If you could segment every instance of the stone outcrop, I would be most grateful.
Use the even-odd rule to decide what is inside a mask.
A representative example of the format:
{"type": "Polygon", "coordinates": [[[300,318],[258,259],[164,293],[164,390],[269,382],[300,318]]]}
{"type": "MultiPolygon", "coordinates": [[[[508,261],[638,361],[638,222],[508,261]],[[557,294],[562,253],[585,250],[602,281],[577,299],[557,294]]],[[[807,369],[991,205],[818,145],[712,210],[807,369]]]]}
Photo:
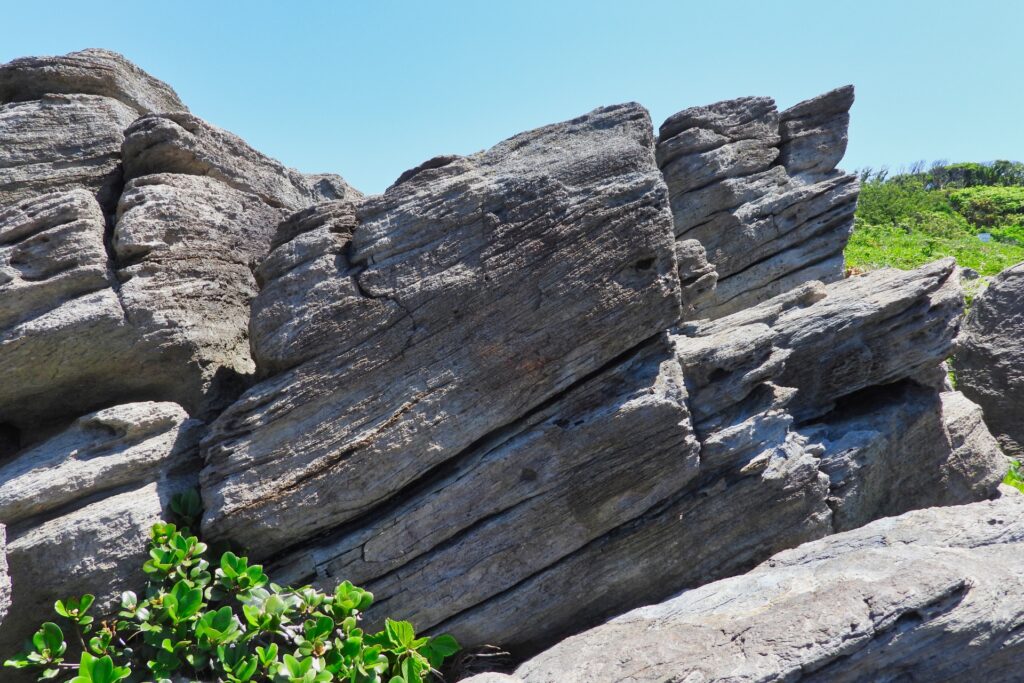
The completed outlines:
{"type": "Polygon", "coordinates": [[[176,404],[145,402],[115,406],[84,416],[48,440],[26,450],[0,466],[0,520],[7,528],[7,555],[12,586],[12,610],[0,633],[0,652],[13,652],[48,612],[55,599],[89,592],[97,595],[99,612],[111,609],[123,590],[137,589],[144,580],[140,568],[148,555],[149,526],[163,518],[172,495],[194,485],[200,423],[191,419],[176,404]]]}
{"type": "Polygon", "coordinates": [[[175,112],[188,110],[171,87],[150,75],[115,52],[101,49],[87,49],[62,56],[28,57],[14,60],[0,67],[0,104],[41,99],[47,95],[64,94],[79,94],[96,95],[120,101],[140,115],[155,112],[175,112]]]}
{"type": "Polygon", "coordinates": [[[237,190],[256,195],[269,206],[277,208],[299,209],[318,202],[339,199],[357,199],[363,196],[337,175],[305,175],[288,168],[255,150],[235,135],[213,126],[187,112],[147,115],[135,121],[127,131],[123,149],[126,180],[156,173],[173,173],[209,177],[237,190]]]}
{"type": "Polygon", "coordinates": [[[842,251],[851,232],[858,189],[856,177],[833,170],[845,151],[849,109],[853,101],[853,88],[848,86],[807,101],[779,114],[771,98],[749,97],[684,110],[668,118],[661,126],[656,155],[670,192],[682,284],[689,297],[683,300],[685,318],[719,317],[775,296],[809,280],[833,282],[843,277],[842,251]],[[704,248],[701,254],[694,240],[704,248]]]}
{"type": "MultiPolygon", "coordinates": [[[[478,155],[422,171],[357,207],[358,228],[349,235],[320,227],[317,246],[299,245],[267,261],[283,276],[305,279],[304,286],[267,287],[268,297],[298,292],[324,298],[297,305],[318,308],[311,326],[264,329],[251,340],[258,358],[268,344],[281,354],[272,361],[286,370],[251,389],[213,424],[204,449],[203,493],[207,511],[203,529],[214,538],[259,533],[264,556],[358,518],[412,483],[671,324],[679,315],[679,291],[664,187],[654,163],[649,117],[637,104],[604,108],[575,120],[523,134],[478,155]],[[331,494],[341,486],[348,492],[344,498],[331,494]],[[321,318],[330,332],[316,329],[321,318]],[[319,247],[330,251],[317,259],[319,247]]],[[[257,310],[289,304],[257,302],[257,310]]]]}
{"type": "Polygon", "coordinates": [[[206,540],[240,545],[278,581],[332,588],[346,578],[375,592],[368,629],[390,616],[411,619],[419,631],[452,633],[468,647],[499,645],[521,660],[557,640],[646,604],[748,571],[774,554],[910,510],[993,498],[1007,466],[976,405],[938,380],[958,329],[962,299],[952,260],[843,280],[842,255],[858,193],[856,179],[835,169],[844,149],[853,88],[842,88],[779,112],[770,97],[745,98],[685,110],[667,119],[656,138],[647,112],[637,103],[612,106],[518,135],[474,156],[440,155],[406,172],[382,195],[365,197],[338,176],[299,174],[188,112],[171,89],[113,53],[90,50],[61,57],[24,59],[0,67],[0,520],[8,536],[0,557],[0,614],[11,604],[0,647],[9,651],[63,594],[95,593],[102,613],[122,589],[139,587],[148,527],[163,516],[170,496],[192,485],[202,489],[206,540]]]}
{"type": "Polygon", "coordinates": [[[1006,452],[1017,457],[1024,456],[1024,374],[1022,370],[1024,358],[1024,264],[1019,264],[1005,270],[976,298],[966,318],[957,345],[954,363],[958,389],[982,407],[986,422],[998,439],[1006,452]]]}
{"type": "Polygon", "coordinates": [[[636,610],[559,644],[521,666],[513,677],[495,679],[531,683],[570,683],[576,681],[766,681],[965,680],[1014,681],[1023,645],[1018,634],[1024,610],[1014,597],[1022,588],[1024,528],[1024,497],[1014,496],[991,502],[910,512],[780,553],[750,573],[697,588],[664,603],[636,610]]]}

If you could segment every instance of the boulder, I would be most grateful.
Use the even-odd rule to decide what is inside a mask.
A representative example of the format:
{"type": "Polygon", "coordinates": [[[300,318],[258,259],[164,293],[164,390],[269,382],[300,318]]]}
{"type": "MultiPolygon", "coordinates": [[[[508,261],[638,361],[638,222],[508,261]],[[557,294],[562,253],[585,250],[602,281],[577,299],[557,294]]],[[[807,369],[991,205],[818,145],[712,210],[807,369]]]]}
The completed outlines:
{"type": "Polygon", "coordinates": [[[762,681],[967,680],[1014,680],[1023,647],[1017,631],[1024,620],[1024,607],[1011,597],[1020,592],[1024,571],[1024,498],[1016,496],[966,506],[928,509],[886,519],[780,553],[751,572],[690,590],[664,603],[638,609],[558,644],[519,667],[514,676],[524,683],[570,683],[574,681],[762,681]]]}
{"type": "Polygon", "coordinates": [[[154,112],[186,111],[186,107],[167,84],[151,76],[116,52],[100,49],[88,49],[61,56],[29,57],[17,59],[0,66],[0,104],[44,99],[46,95],[63,94],[78,94],[97,95],[117,100],[134,110],[138,115],[154,112]]]}
{"type": "Polygon", "coordinates": [[[780,129],[781,139],[779,160],[791,176],[802,176],[812,178],[819,178],[827,175],[833,171],[845,153],[848,141],[847,132],[850,118],[849,111],[854,101],[854,89],[852,85],[846,85],[802,102],[782,112],[780,116],[780,129]]]}
{"type": "MultiPolygon", "coordinates": [[[[262,558],[361,517],[472,446],[483,443],[548,400],[670,325],[679,315],[679,289],[667,197],[654,161],[652,128],[646,111],[634,103],[600,109],[577,119],[521,134],[487,151],[422,170],[358,206],[352,235],[319,232],[317,246],[292,249],[272,267],[304,279],[315,302],[295,303],[299,311],[321,307],[308,320],[328,320],[333,339],[313,325],[262,329],[251,340],[258,358],[266,347],[282,350],[275,364],[289,369],[256,385],[215,421],[204,444],[204,531],[212,538],[261,539],[252,551],[262,558]],[[320,247],[331,252],[327,258],[313,258],[320,247]],[[338,236],[348,241],[339,254],[338,236]]],[[[296,288],[267,287],[268,297],[290,296],[296,288]]],[[[258,310],[291,305],[258,302],[258,310]]]]}
{"type": "Polygon", "coordinates": [[[1022,363],[1024,356],[1024,262],[1004,270],[974,301],[965,319],[957,344],[953,365],[958,389],[982,408],[986,422],[1006,452],[1016,457],[1024,456],[1024,375],[1022,363]]]}
{"type": "Polygon", "coordinates": [[[137,111],[117,100],[97,95],[77,94],[53,94],[29,101],[19,101],[0,105],[0,208],[53,191],[63,191],[81,188],[92,193],[107,213],[111,212],[119,194],[122,178],[120,149],[123,141],[123,131],[137,116],[137,111]]]}
{"type": "Polygon", "coordinates": [[[337,175],[305,175],[288,168],[252,148],[240,138],[210,124],[187,112],[147,115],[134,122],[125,134],[123,153],[126,180],[159,173],[169,173],[205,176],[219,181],[237,190],[256,195],[271,207],[297,210],[319,202],[340,199],[357,199],[362,196],[337,175]]]}

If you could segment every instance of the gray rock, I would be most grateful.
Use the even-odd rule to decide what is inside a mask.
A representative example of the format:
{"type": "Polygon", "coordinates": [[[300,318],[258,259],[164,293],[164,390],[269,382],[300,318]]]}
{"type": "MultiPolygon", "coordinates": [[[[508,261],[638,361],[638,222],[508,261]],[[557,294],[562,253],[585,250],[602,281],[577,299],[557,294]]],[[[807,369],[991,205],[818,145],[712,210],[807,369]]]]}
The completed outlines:
{"type": "Polygon", "coordinates": [[[153,483],[100,500],[17,533],[9,533],[7,551],[12,587],[11,610],[0,632],[0,653],[16,653],[39,624],[54,617],[53,606],[55,600],[89,593],[96,596],[95,614],[109,614],[114,610],[124,590],[140,591],[146,582],[141,567],[147,558],[150,526],[161,520],[173,494],[184,489],[186,484],[178,479],[162,484],[153,483]]]}
{"type": "Polygon", "coordinates": [[[799,432],[811,443],[820,445],[821,468],[830,478],[829,504],[833,512],[832,525],[837,532],[859,527],[873,520],[928,506],[962,504],[995,497],[1007,469],[1007,462],[982,421],[980,409],[956,391],[936,395],[933,390],[908,383],[896,386],[878,387],[848,397],[820,422],[802,427],[799,432]]]}
{"type": "Polygon", "coordinates": [[[144,345],[178,376],[162,397],[179,401],[194,415],[208,415],[237,396],[254,369],[248,341],[249,306],[258,289],[251,268],[266,254],[283,212],[272,208],[255,195],[233,189],[211,178],[163,173],[130,180],[120,200],[112,242],[120,285],[119,292],[127,320],[138,332],[144,345]]]}
{"type": "MultiPolygon", "coordinates": [[[[692,433],[681,369],[665,335],[622,362],[574,388],[463,455],[454,464],[366,524],[291,556],[284,566],[272,567],[274,576],[298,584],[314,578],[328,591],[345,578],[371,590],[377,599],[367,616],[369,623],[382,625],[385,615],[402,614],[422,629],[433,626],[496,595],[520,595],[520,583],[621,525],[634,522],[685,487],[698,474],[698,444],[692,433]]],[[[550,614],[536,632],[558,634],[573,628],[577,605],[560,601],[562,612],[550,614]]],[[[655,558],[637,554],[635,563],[649,565],[655,558]]],[[[509,613],[502,626],[518,619],[509,613]]],[[[575,577],[566,573],[561,580],[571,582],[575,577]]]]}
{"type": "Polygon", "coordinates": [[[519,667],[514,675],[526,683],[569,683],[573,681],[779,681],[1014,680],[1023,645],[1017,634],[1024,610],[1011,596],[1019,592],[1024,571],[1024,498],[1017,496],[967,506],[927,509],[889,518],[783,552],[748,574],[696,588],[662,604],[641,608],[557,645],[519,667]]]}
{"type": "Polygon", "coordinates": [[[0,519],[8,528],[7,554],[12,584],[12,611],[0,633],[0,652],[11,653],[50,615],[54,600],[88,592],[97,596],[96,614],[108,613],[124,590],[141,590],[145,580],[140,568],[148,555],[149,526],[164,518],[171,496],[194,484],[200,425],[175,404],[146,402],[115,406],[87,415],[47,441],[23,451],[0,468],[0,519]]]}
{"type": "Polygon", "coordinates": [[[0,208],[52,191],[82,188],[92,192],[107,212],[112,211],[121,183],[120,152],[124,130],[137,116],[137,112],[120,101],[102,96],[77,94],[44,95],[41,99],[0,105],[0,208]]]}
{"type": "Polygon", "coordinates": [[[196,463],[191,460],[196,454],[200,423],[190,419],[181,407],[172,403],[142,402],[115,406],[81,417],[65,430],[48,440],[23,451],[14,459],[0,466],[0,520],[9,527],[20,529],[32,524],[31,520],[105,492],[114,491],[130,485],[165,479],[179,469],[196,463]]]}
{"type": "Polygon", "coordinates": [[[779,160],[791,176],[804,176],[810,178],[820,178],[833,171],[845,153],[848,140],[849,110],[854,101],[854,89],[852,85],[847,85],[802,102],[782,112],[780,116],[781,143],[779,160]]]}
{"type": "Polygon", "coordinates": [[[22,431],[88,411],[157,386],[165,372],[139,352],[137,333],[126,322],[104,245],[104,215],[92,195],[83,189],[47,194],[0,209],[0,339],[0,374],[6,380],[0,384],[0,422],[22,431]]]}
{"type": "MultiPolygon", "coordinates": [[[[771,98],[743,98],[685,110],[669,118],[662,126],[656,153],[669,188],[677,238],[681,247],[696,239],[706,251],[706,270],[699,297],[683,311],[686,319],[721,317],[757,304],[810,280],[837,281],[843,277],[843,250],[852,229],[858,189],[857,178],[832,171],[844,152],[852,88],[843,88],[797,105],[780,116],[771,98]]],[[[690,260],[682,253],[679,257],[681,268],[690,260]]],[[[681,279],[686,283],[688,271],[681,270],[681,279]]]]}
{"type": "MultiPolygon", "coordinates": [[[[214,423],[204,449],[205,531],[213,538],[262,539],[253,552],[266,556],[364,515],[417,480],[671,324],[679,315],[679,288],[668,202],[654,159],[649,117],[641,107],[631,104],[600,109],[578,119],[521,134],[483,153],[419,172],[359,206],[356,226],[342,254],[337,241],[321,231],[319,246],[297,247],[273,267],[294,269],[316,293],[331,296],[299,307],[322,307],[311,320],[331,319],[330,329],[346,328],[328,345],[323,331],[290,326],[279,330],[257,323],[252,342],[258,358],[266,347],[283,350],[274,360],[288,369],[252,388],[214,423]],[[327,259],[311,259],[318,248],[329,251],[327,259]],[[326,277],[337,281],[316,290],[326,277]]],[[[268,297],[300,290],[270,287],[268,297]]]]}
{"type": "Polygon", "coordinates": [[[126,131],[123,149],[125,180],[158,173],[170,173],[204,176],[218,180],[235,189],[257,195],[271,207],[297,210],[322,201],[361,198],[361,194],[336,175],[319,175],[307,176],[288,168],[255,150],[237,136],[211,125],[188,112],[143,116],[126,131]]]}
{"type": "Polygon", "coordinates": [[[1024,455],[1024,374],[1021,370],[1024,357],[1024,277],[1024,262],[1003,270],[983,293],[976,297],[963,323],[953,362],[958,388],[969,398],[981,406],[986,422],[1006,452],[1016,457],[1024,455]]]}
{"type": "Polygon", "coordinates": [[[11,583],[9,569],[7,561],[6,540],[6,530],[4,526],[0,524],[0,625],[2,625],[10,609],[11,603],[11,583]]]}
{"type": "Polygon", "coordinates": [[[187,109],[169,85],[154,78],[116,52],[100,49],[88,49],[61,56],[29,57],[17,59],[0,66],[0,104],[43,99],[46,95],[61,94],[79,94],[98,95],[120,101],[138,113],[183,111],[187,109]]]}

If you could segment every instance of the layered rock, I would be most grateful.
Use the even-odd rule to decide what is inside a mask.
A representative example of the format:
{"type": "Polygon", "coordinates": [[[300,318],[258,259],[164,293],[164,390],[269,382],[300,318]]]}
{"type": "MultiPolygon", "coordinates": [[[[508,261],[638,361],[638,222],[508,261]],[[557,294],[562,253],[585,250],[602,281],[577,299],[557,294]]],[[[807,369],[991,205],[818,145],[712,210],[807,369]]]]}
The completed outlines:
{"type": "Polygon", "coordinates": [[[126,178],[131,179],[155,173],[172,173],[210,177],[238,190],[256,195],[271,207],[298,209],[323,201],[342,199],[356,199],[363,196],[337,175],[305,175],[288,168],[252,148],[239,137],[209,124],[193,115],[184,112],[145,116],[136,121],[126,132],[123,151],[126,178]]]}
{"type": "Polygon", "coordinates": [[[32,57],[19,58],[0,66],[0,104],[42,99],[45,95],[62,94],[80,94],[97,95],[120,101],[141,115],[153,112],[175,112],[188,110],[171,87],[150,75],[115,52],[101,49],[87,49],[60,56],[32,57]]]}
{"type": "Polygon", "coordinates": [[[137,117],[137,112],[118,100],[94,95],[78,94],[44,95],[41,99],[0,105],[0,208],[53,191],[85,189],[95,196],[108,213],[116,202],[122,181],[120,161],[120,153],[124,130],[137,117]]]}
{"type": "Polygon", "coordinates": [[[104,613],[113,607],[123,590],[136,589],[145,581],[140,569],[148,554],[149,527],[164,518],[171,496],[194,484],[199,426],[177,404],[145,402],[115,406],[84,416],[53,438],[23,451],[0,467],[0,519],[8,530],[7,554],[12,585],[12,611],[0,635],[0,651],[13,652],[49,611],[55,599],[87,592],[97,595],[97,612],[104,613]]]}
{"type": "Polygon", "coordinates": [[[565,683],[575,681],[752,681],[785,680],[817,681],[1015,679],[1023,646],[1018,634],[1024,610],[1012,596],[1020,592],[1024,562],[1024,498],[1015,496],[961,507],[936,508],[908,513],[781,553],[748,574],[696,588],[662,604],[639,609],[561,643],[521,666],[510,680],[525,683],[565,683]]]}
{"type": "Polygon", "coordinates": [[[737,311],[812,280],[831,282],[843,277],[842,252],[852,228],[858,188],[856,177],[833,170],[845,151],[848,110],[853,100],[853,88],[848,86],[799,104],[780,115],[771,98],[749,97],[683,110],[662,123],[657,150],[659,163],[670,191],[683,289],[691,282],[696,290],[683,302],[685,318],[717,317],[737,311]],[[706,252],[696,258],[681,256],[694,254],[696,240],[706,252]]]}
{"type": "Polygon", "coordinates": [[[158,359],[139,352],[137,333],[126,321],[104,245],[105,224],[102,209],[88,190],[76,190],[45,194],[0,208],[0,321],[0,372],[6,380],[0,384],[0,422],[25,433],[11,445],[17,450],[19,440],[34,440],[30,433],[53,421],[81,414],[115,400],[138,395],[160,385],[168,370],[160,367],[158,359]]]}
{"type": "MultiPolygon", "coordinates": [[[[358,223],[350,238],[342,233],[321,234],[332,268],[312,250],[295,249],[274,264],[307,279],[311,293],[332,297],[308,306],[340,333],[333,335],[291,327],[264,330],[252,339],[258,357],[265,347],[281,349],[276,365],[290,368],[254,387],[214,423],[204,451],[205,532],[216,538],[261,535],[260,555],[269,554],[364,515],[414,482],[669,325],[679,315],[679,293],[664,186],[655,165],[648,114],[636,104],[600,109],[579,119],[525,133],[480,154],[421,171],[357,207],[358,223]],[[339,238],[348,240],[343,253],[330,245],[339,238]],[[337,282],[318,287],[325,276],[337,282]]],[[[269,297],[298,290],[269,287],[269,297]]]]}
{"type": "Polygon", "coordinates": [[[976,298],[966,318],[958,341],[954,362],[957,384],[963,393],[982,407],[986,423],[999,440],[1006,452],[1018,457],[1024,455],[1024,373],[1021,369],[1024,354],[1024,262],[1005,270],[976,298]]]}

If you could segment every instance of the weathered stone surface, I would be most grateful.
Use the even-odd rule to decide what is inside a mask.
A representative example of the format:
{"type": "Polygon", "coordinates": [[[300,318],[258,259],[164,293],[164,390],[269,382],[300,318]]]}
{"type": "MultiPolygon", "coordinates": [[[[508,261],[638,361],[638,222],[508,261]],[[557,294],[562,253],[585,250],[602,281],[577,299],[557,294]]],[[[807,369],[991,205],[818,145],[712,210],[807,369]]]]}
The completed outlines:
{"type": "Polygon", "coordinates": [[[337,175],[303,175],[256,151],[240,138],[226,131],[213,126],[193,115],[184,112],[145,116],[139,119],[126,131],[123,149],[126,180],[158,173],[169,173],[205,176],[218,180],[235,189],[256,195],[272,207],[298,210],[318,202],[341,199],[356,199],[362,196],[337,175]]]}
{"type": "Polygon", "coordinates": [[[0,468],[0,519],[8,528],[7,554],[13,588],[11,613],[0,633],[0,651],[13,653],[50,610],[55,599],[88,592],[97,596],[97,613],[111,609],[123,590],[137,590],[145,580],[140,569],[148,554],[149,526],[163,518],[172,495],[194,484],[200,423],[189,419],[179,405],[167,403],[142,402],[111,407],[83,417],[49,440],[23,451],[0,468]]]}
{"type": "Polygon", "coordinates": [[[137,116],[137,112],[118,100],[95,95],[62,94],[44,96],[37,100],[10,103],[0,106],[0,208],[50,191],[83,188],[94,194],[105,210],[110,211],[116,201],[121,183],[120,153],[124,130],[137,116]]]}
{"type": "Polygon", "coordinates": [[[763,681],[966,680],[1013,680],[1024,645],[1018,633],[1024,610],[1012,597],[1021,591],[1024,572],[1024,499],[1018,496],[967,506],[922,510],[883,520],[781,553],[750,573],[697,588],[661,604],[636,610],[563,642],[522,665],[514,675],[526,683],[567,683],[575,681],[763,681]]]}
{"type": "Polygon", "coordinates": [[[184,489],[180,483],[171,481],[170,485],[151,484],[112,496],[44,522],[10,538],[7,549],[12,585],[12,607],[0,633],[0,652],[17,652],[23,642],[52,612],[54,601],[63,597],[88,593],[96,595],[95,613],[109,613],[119,600],[120,592],[131,589],[136,590],[146,582],[141,568],[148,556],[149,527],[161,520],[173,494],[184,489]]]}
{"type": "MultiPolygon", "coordinates": [[[[273,572],[289,581],[303,582],[315,577],[330,591],[344,578],[366,586],[377,598],[367,618],[379,624],[387,614],[404,614],[424,629],[498,594],[515,591],[519,583],[617,527],[633,521],[678,492],[698,474],[698,444],[692,433],[681,369],[666,336],[648,344],[631,357],[578,386],[462,456],[455,465],[368,522],[346,534],[306,549],[273,572]]],[[[570,630],[573,611],[551,616],[542,629],[552,634],[570,630]]],[[[637,563],[650,559],[637,555],[637,563]]]]}
{"type": "Polygon", "coordinates": [[[963,325],[953,363],[959,388],[969,398],[981,406],[987,424],[1008,454],[1019,456],[1024,455],[1024,262],[1003,270],[983,293],[976,297],[963,325]]]}
{"type": "MultiPolygon", "coordinates": [[[[805,102],[779,115],[771,98],[742,98],[681,111],[663,123],[656,152],[670,192],[676,232],[681,248],[692,253],[691,239],[699,242],[705,249],[706,261],[697,272],[705,280],[693,302],[684,301],[684,318],[720,317],[750,307],[810,280],[837,281],[843,276],[842,253],[852,227],[858,189],[856,177],[830,172],[844,153],[849,106],[854,92],[849,86],[805,102]]],[[[681,280],[687,282],[689,257],[679,254],[681,280]]]]}
{"type": "Polygon", "coordinates": [[[155,481],[165,478],[173,469],[188,466],[198,441],[200,422],[190,419],[182,408],[174,403],[143,402],[115,406],[81,417],[65,430],[47,441],[19,453],[17,457],[0,467],[0,519],[5,525],[20,529],[37,517],[99,494],[135,484],[155,481]]]}
{"type": "Polygon", "coordinates": [[[127,320],[139,332],[143,344],[179,375],[169,394],[161,394],[184,404],[192,414],[206,415],[238,395],[245,377],[254,372],[248,341],[249,305],[257,290],[252,268],[267,251],[283,213],[266,205],[258,196],[235,190],[211,178],[172,174],[139,177],[128,183],[119,203],[112,244],[116,259],[121,298],[127,320]]]}
{"type": "Polygon", "coordinates": [[[22,429],[88,411],[113,401],[130,397],[154,387],[166,373],[139,353],[136,331],[126,323],[104,246],[104,216],[95,199],[85,189],[47,194],[0,208],[0,377],[0,422],[22,429]]]}
{"type": "Polygon", "coordinates": [[[845,153],[848,140],[849,111],[854,101],[854,89],[852,85],[847,85],[802,102],[782,112],[780,116],[781,143],[779,160],[791,176],[821,177],[833,171],[845,153]]]}
{"type": "Polygon", "coordinates": [[[846,398],[820,422],[801,427],[800,432],[810,444],[820,445],[821,468],[830,478],[829,504],[833,511],[832,524],[836,532],[856,528],[878,518],[897,515],[920,507],[969,503],[996,496],[1008,463],[982,421],[980,409],[956,391],[938,395],[932,390],[909,383],[899,385],[873,388],[846,398]]]}
{"type": "Polygon", "coordinates": [[[11,605],[11,585],[9,569],[7,560],[6,539],[6,528],[0,524],[0,625],[3,624],[11,605]]]}
{"type": "Polygon", "coordinates": [[[0,104],[42,99],[49,94],[79,94],[98,95],[118,100],[139,113],[182,111],[187,109],[169,85],[154,78],[116,52],[100,49],[88,49],[61,56],[29,57],[17,59],[0,66],[0,104]]]}
{"type": "Polygon", "coordinates": [[[275,362],[290,369],[254,387],[215,422],[205,448],[204,496],[208,512],[203,526],[210,537],[261,537],[256,553],[266,555],[362,515],[427,473],[671,324],[679,314],[679,291],[667,198],[653,159],[653,142],[648,114],[638,105],[621,105],[517,136],[485,152],[418,173],[359,206],[356,228],[342,254],[332,239],[322,247],[333,251],[334,272],[295,253],[285,259],[314,285],[324,276],[338,279],[317,315],[345,328],[323,352],[317,352],[326,337],[314,329],[264,330],[252,339],[258,357],[270,336],[295,335],[269,345],[285,351],[275,362]]]}

